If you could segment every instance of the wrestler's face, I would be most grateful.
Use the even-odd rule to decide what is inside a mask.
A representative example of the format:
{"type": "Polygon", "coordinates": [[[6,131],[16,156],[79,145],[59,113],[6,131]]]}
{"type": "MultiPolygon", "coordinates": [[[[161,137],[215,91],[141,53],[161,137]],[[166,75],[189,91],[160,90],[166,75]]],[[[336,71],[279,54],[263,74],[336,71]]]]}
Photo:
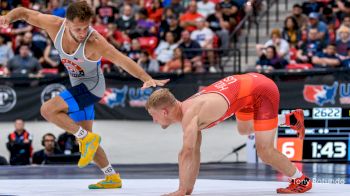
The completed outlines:
{"type": "Polygon", "coordinates": [[[161,109],[149,108],[151,109],[148,109],[149,114],[152,116],[153,120],[153,122],[158,124],[164,129],[166,129],[171,123],[171,119],[169,117],[169,110],[165,108],[161,109]]]}
{"type": "Polygon", "coordinates": [[[78,18],[74,18],[73,21],[67,20],[67,25],[69,33],[74,40],[79,43],[82,43],[85,39],[87,37],[90,23],[90,20],[84,21],[79,20],[78,18]]]}

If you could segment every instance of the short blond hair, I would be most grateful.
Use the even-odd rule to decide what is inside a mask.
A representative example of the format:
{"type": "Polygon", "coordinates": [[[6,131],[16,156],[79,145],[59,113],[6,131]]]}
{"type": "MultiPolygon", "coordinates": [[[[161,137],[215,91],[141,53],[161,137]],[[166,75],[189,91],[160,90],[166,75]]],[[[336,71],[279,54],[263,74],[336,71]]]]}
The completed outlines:
{"type": "Polygon", "coordinates": [[[157,109],[161,107],[166,107],[174,105],[176,102],[177,101],[175,97],[170,91],[170,90],[166,88],[162,88],[155,91],[151,94],[146,103],[145,107],[147,110],[151,108],[153,108],[157,109]]]}

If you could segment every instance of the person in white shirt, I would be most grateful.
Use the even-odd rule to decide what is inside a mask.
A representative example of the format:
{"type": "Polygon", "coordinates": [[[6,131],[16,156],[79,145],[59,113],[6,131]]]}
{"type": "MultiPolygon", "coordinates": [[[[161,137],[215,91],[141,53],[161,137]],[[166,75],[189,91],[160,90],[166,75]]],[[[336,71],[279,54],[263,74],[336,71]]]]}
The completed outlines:
{"type": "Polygon", "coordinates": [[[206,18],[211,14],[215,13],[215,5],[214,3],[209,1],[210,0],[202,0],[197,3],[197,10],[200,14],[206,18]]]}
{"type": "Polygon", "coordinates": [[[212,47],[212,46],[214,35],[213,31],[205,25],[205,20],[202,18],[200,18],[196,20],[197,30],[193,31],[191,34],[191,39],[197,41],[203,49],[204,48],[211,49],[212,47]]]}
{"type": "Polygon", "coordinates": [[[289,61],[290,57],[289,52],[289,45],[287,41],[283,39],[282,39],[280,30],[276,28],[271,31],[271,39],[267,41],[264,45],[258,43],[256,47],[258,56],[261,56],[261,53],[265,53],[267,47],[270,46],[275,46],[277,50],[279,56],[283,58],[288,61],[289,61]]]}
{"type": "Polygon", "coordinates": [[[210,28],[206,27],[204,18],[200,18],[196,19],[197,30],[193,31],[191,34],[191,39],[197,41],[200,45],[203,50],[204,48],[204,52],[207,52],[207,54],[210,66],[211,66],[210,71],[212,72],[216,72],[215,68],[213,67],[215,64],[214,59],[213,44],[213,39],[215,34],[210,28]]]}
{"type": "Polygon", "coordinates": [[[162,66],[163,65],[170,61],[173,57],[174,53],[174,49],[178,47],[178,45],[179,44],[175,43],[175,38],[173,33],[169,31],[170,32],[167,32],[165,36],[165,40],[162,40],[158,46],[155,51],[156,58],[159,62],[162,66]]]}

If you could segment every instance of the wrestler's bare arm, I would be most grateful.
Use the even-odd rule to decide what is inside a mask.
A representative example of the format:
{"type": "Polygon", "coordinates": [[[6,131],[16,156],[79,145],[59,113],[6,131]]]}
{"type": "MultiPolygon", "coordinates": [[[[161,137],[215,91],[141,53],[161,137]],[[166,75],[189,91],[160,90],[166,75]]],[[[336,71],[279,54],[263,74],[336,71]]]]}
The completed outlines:
{"type": "MultiPolygon", "coordinates": [[[[199,165],[199,159],[196,159],[196,148],[200,147],[197,145],[199,134],[199,130],[198,125],[199,121],[198,116],[195,111],[188,111],[184,116],[182,121],[183,133],[183,146],[179,155],[179,178],[180,182],[179,187],[179,191],[183,191],[185,193],[191,192],[193,189],[194,182],[196,178],[197,172],[199,165]]],[[[197,152],[199,153],[199,149],[197,152]]]]}
{"type": "Polygon", "coordinates": [[[59,29],[61,23],[62,23],[63,19],[53,15],[43,14],[37,11],[31,10],[26,8],[20,7],[21,8],[16,8],[12,10],[7,14],[3,16],[0,16],[0,26],[8,26],[9,24],[18,20],[23,20],[34,26],[41,28],[47,31],[52,40],[53,39],[54,39],[59,29]]]}
{"type": "Polygon", "coordinates": [[[139,66],[131,59],[126,56],[116,49],[109,43],[99,34],[94,32],[92,40],[94,38],[93,42],[97,42],[94,45],[97,51],[99,56],[103,56],[104,57],[114,64],[119,66],[129,73],[133,76],[143,81],[146,81],[152,78],[139,66]]]}
{"type": "Polygon", "coordinates": [[[193,166],[190,174],[189,174],[191,178],[188,185],[186,186],[191,187],[191,188],[187,190],[186,194],[189,195],[191,195],[197,178],[199,173],[200,165],[200,152],[202,137],[202,135],[200,131],[199,130],[197,134],[197,138],[196,145],[194,151],[194,162],[193,160],[194,165],[193,166]]]}
{"type": "Polygon", "coordinates": [[[93,43],[98,54],[98,56],[102,56],[114,64],[119,66],[136,78],[137,78],[144,82],[144,86],[142,87],[159,86],[163,86],[170,80],[155,80],[148,74],[135,62],[131,59],[126,56],[116,49],[109,43],[100,34],[96,33],[94,33],[91,41],[96,43],[93,43]]]}

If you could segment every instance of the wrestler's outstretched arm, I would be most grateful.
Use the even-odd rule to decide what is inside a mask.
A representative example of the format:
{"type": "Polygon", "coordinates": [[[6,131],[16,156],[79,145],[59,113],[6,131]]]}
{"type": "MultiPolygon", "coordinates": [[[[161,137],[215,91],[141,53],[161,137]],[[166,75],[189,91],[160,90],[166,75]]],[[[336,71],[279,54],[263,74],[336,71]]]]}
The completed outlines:
{"type": "Polygon", "coordinates": [[[126,56],[116,49],[101,36],[100,34],[96,33],[94,39],[95,37],[96,45],[96,49],[99,53],[99,55],[101,55],[114,64],[119,66],[129,73],[133,76],[139,79],[144,82],[142,89],[143,88],[153,87],[160,86],[164,86],[169,80],[170,79],[162,80],[156,80],[154,79],[141,68],[138,64],[128,57],[126,56]]]}
{"type": "Polygon", "coordinates": [[[169,196],[181,196],[192,193],[193,189],[199,170],[200,160],[199,156],[200,150],[199,151],[201,140],[201,135],[198,129],[198,115],[189,118],[190,114],[185,114],[183,120],[182,124],[183,130],[183,146],[181,151],[180,151],[178,159],[179,163],[179,189],[175,192],[166,195],[169,196]]]}
{"type": "Polygon", "coordinates": [[[53,39],[54,39],[60,27],[60,25],[63,20],[62,18],[53,15],[45,14],[40,13],[40,12],[21,7],[12,10],[4,16],[0,16],[0,27],[7,27],[9,24],[18,20],[23,20],[32,25],[43,29],[47,31],[52,40],[53,39]]]}

